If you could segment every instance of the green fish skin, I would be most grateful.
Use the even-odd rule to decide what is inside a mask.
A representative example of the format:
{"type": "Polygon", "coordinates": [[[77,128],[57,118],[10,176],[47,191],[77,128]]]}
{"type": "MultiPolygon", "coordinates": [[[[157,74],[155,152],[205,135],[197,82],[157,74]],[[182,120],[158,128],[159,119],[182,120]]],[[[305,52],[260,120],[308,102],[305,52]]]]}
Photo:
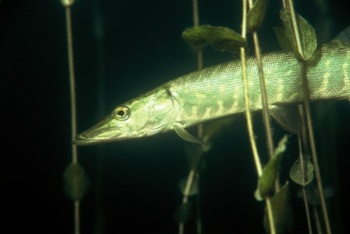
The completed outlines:
{"type": "MultiPolygon", "coordinates": [[[[207,121],[237,114],[245,111],[242,75],[240,60],[236,60],[211,67],[179,77],[117,107],[103,120],[95,126],[75,137],[74,143],[78,145],[84,145],[125,140],[150,136],[163,132],[174,130],[182,137],[187,133],[185,128],[207,121]]],[[[307,66],[307,76],[311,101],[350,99],[350,44],[330,43],[323,46],[315,52],[314,58],[307,66]]],[[[284,52],[275,52],[264,55],[262,59],[269,105],[271,109],[281,106],[294,105],[303,102],[303,96],[300,64],[292,53],[284,52]]],[[[249,90],[250,108],[253,112],[262,109],[260,87],[257,67],[255,58],[248,58],[247,63],[247,71],[249,90]]]]}

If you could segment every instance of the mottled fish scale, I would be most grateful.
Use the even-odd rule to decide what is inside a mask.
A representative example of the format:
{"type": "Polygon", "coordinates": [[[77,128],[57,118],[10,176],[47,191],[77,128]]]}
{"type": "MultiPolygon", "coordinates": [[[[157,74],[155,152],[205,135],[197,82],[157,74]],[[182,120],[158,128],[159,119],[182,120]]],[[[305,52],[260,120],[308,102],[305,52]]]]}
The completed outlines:
{"type": "MultiPolygon", "coordinates": [[[[234,114],[239,113],[244,111],[244,101],[242,75],[240,61],[235,61],[222,64],[183,76],[167,83],[174,99],[181,108],[179,115],[175,121],[182,123],[186,127],[207,120],[234,114]]],[[[311,100],[334,99],[350,99],[349,63],[350,59],[350,48],[335,48],[331,46],[326,46],[317,52],[316,57],[318,62],[310,63],[308,66],[307,78],[310,91],[311,100]]],[[[263,57],[263,66],[268,96],[269,105],[283,105],[297,103],[301,102],[303,97],[302,88],[301,72],[299,63],[293,54],[280,52],[281,53],[269,53],[263,57]]],[[[247,70],[250,101],[252,110],[258,110],[262,108],[258,72],[255,59],[251,58],[247,60],[247,70]]]]}

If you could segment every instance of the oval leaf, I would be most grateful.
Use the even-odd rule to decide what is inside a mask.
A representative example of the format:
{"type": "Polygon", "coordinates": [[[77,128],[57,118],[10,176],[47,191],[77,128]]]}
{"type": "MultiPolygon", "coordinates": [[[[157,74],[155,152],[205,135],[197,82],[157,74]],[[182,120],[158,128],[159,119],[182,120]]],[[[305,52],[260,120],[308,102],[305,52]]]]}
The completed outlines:
{"type": "Polygon", "coordinates": [[[305,186],[312,182],[313,178],[313,173],[314,169],[313,165],[309,159],[308,157],[304,157],[303,160],[303,164],[301,164],[301,162],[299,159],[295,161],[295,162],[291,168],[289,174],[291,179],[296,183],[302,186],[305,186]]]}
{"type": "Polygon", "coordinates": [[[240,47],[246,47],[246,40],[239,34],[233,30],[229,28],[225,27],[218,27],[203,25],[201,26],[195,27],[185,30],[182,34],[183,39],[187,42],[192,46],[197,47],[201,47],[209,45],[215,48],[216,50],[221,51],[237,52],[240,47]]]}
{"type": "Polygon", "coordinates": [[[301,45],[304,54],[300,54],[298,51],[293,29],[292,22],[289,11],[284,9],[283,9],[280,16],[283,22],[284,27],[286,36],[288,38],[292,45],[294,51],[299,59],[306,61],[310,60],[313,56],[314,52],[316,51],[317,45],[317,40],[315,30],[305,19],[298,14],[296,14],[297,24],[298,24],[299,34],[301,45]]]}
{"type": "Polygon", "coordinates": [[[256,191],[255,192],[255,198],[259,201],[263,200],[266,197],[270,196],[270,195],[273,190],[274,184],[278,171],[280,161],[284,152],[286,148],[286,145],[288,138],[286,134],[280,141],[277,148],[275,149],[273,157],[269,159],[269,161],[265,167],[264,168],[261,176],[258,181],[258,187],[256,191]]]}
{"type": "Polygon", "coordinates": [[[80,165],[76,163],[71,163],[65,170],[63,175],[64,183],[64,189],[68,197],[75,201],[76,200],[81,200],[85,194],[89,184],[89,181],[86,175],[84,168],[80,166],[80,165]]]}
{"type": "Polygon", "coordinates": [[[249,11],[247,15],[247,30],[248,32],[252,32],[256,31],[258,27],[262,24],[265,15],[266,7],[266,0],[257,0],[249,11]]]}

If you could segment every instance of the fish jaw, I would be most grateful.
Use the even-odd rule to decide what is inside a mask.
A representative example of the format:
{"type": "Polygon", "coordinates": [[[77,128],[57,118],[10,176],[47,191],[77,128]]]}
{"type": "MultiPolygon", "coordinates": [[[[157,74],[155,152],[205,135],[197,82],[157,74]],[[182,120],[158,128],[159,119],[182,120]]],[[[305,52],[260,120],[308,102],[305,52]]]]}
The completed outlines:
{"type": "Polygon", "coordinates": [[[171,94],[168,88],[160,87],[128,102],[115,108],[110,115],[94,126],[78,135],[74,139],[73,143],[77,145],[87,145],[127,140],[132,139],[149,136],[162,132],[168,131],[172,129],[173,124],[179,113],[179,107],[178,103],[171,94]]]}
{"type": "Polygon", "coordinates": [[[73,143],[77,145],[87,145],[103,143],[114,141],[121,138],[123,134],[121,130],[122,128],[113,115],[111,113],[111,115],[107,117],[103,120],[94,126],[87,130],[81,133],[75,137],[73,143]]]}

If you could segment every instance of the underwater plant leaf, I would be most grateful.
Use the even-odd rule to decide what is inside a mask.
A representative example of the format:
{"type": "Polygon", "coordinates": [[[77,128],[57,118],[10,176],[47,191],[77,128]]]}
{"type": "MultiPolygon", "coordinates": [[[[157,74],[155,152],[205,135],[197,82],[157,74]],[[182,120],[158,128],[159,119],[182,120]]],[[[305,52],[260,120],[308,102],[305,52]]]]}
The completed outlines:
{"type": "Polygon", "coordinates": [[[191,202],[185,202],[187,203],[183,203],[176,209],[174,217],[176,223],[186,223],[191,217],[193,209],[193,206],[191,202]]]}
{"type": "Polygon", "coordinates": [[[70,198],[75,201],[77,200],[81,200],[84,196],[86,192],[89,185],[89,180],[87,176],[83,167],[76,163],[71,163],[65,170],[63,174],[64,184],[64,188],[66,195],[70,198]]]}
{"type": "MultiPolygon", "coordinates": [[[[289,233],[291,230],[293,226],[294,222],[294,218],[292,210],[290,205],[289,202],[288,196],[289,192],[289,185],[288,180],[285,185],[281,187],[280,191],[274,195],[271,199],[272,211],[274,219],[276,233],[289,233]]],[[[269,223],[268,221],[267,214],[265,211],[264,219],[263,223],[264,223],[265,230],[269,233],[270,233],[269,223]]]]}
{"type": "Polygon", "coordinates": [[[224,51],[235,52],[239,51],[240,47],[247,47],[246,39],[242,38],[240,34],[229,28],[225,27],[202,25],[202,26],[193,27],[185,30],[182,34],[182,38],[192,46],[195,47],[203,47],[209,45],[219,51],[224,51]]]}
{"type": "Polygon", "coordinates": [[[188,176],[186,177],[181,179],[179,183],[179,188],[182,194],[188,196],[190,196],[197,195],[199,191],[199,180],[197,176],[194,176],[189,193],[190,194],[185,194],[185,188],[187,183],[188,177],[188,176]]]}
{"type": "Polygon", "coordinates": [[[266,0],[257,0],[249,11],[247,15],[247,31],[249,32],[253,32],[257,30],[262,23],[265,15],[266,9],[266,0]]]}
{"type": "Polygon", "coordinates": [[[314,177],[313,171],[314,173],[314,169],[313,165],[310,160],[309,157],[303,157],[303,165],[304,171],[303,169],[304,174],[304,178],[303,179],[302,166],[299,159],[296,160],[290,170],[289,175],[292,180],[296,183],[302,186],[305,186],[312,182],[312,181],[314,177]]]}
{"type": "Polygon", "coordinates": [[[280,141],[276,149],[275,148],[274,156],[270,158],[267,164],[263,169],[262,175],[261,176],[258,180],[258,186],[256,191],[255,192],[255,198],[259,201],[263,200],[264,198],[269,196],[273,190],[275,180],[278,173],[279,164],[283,154],[286,148],[286,145],[288,138],[286,134],[280,141]]]}
{"type": "Polygon", "coordinates": [[[286,51],[293,51],[293,47],[291,43],[285,33],[285,30],[283,28],[279,27],[275,27],[273,28],[275,33],[280,46],[281,46],[282,49],[286,51]]]}
{"type": "Polygon", "coordinates": [[[294,134],[298,134],[300,131],[302,127],[302,120],[300,115],[296,107],[294,106],[287,106],[289,107],[283,106],[277,106],[277,107],[269,109],[271,115],[282,128],[289,132],[294,134]]]}
{"type": "Polygon", "coordinates": [[[277,147],[274,152],[274,157],[278,157],[283,156],[281,155],[285,152],[286,148],[286,144],[288,140],[288,136],[286,135],[284,135],[279,142],[277,147]]]}
{"type": "Polygon", "coordinates": [[[315,30],[305,19],[298,14],[297,13],[296,17],[299,27],[299,33],[301,44],[303,51],[303,55],[299,54],[294,36],[294,34],[292,24],[292,19],[290,18],[290,14],[288,10],[284,9],[281,12],[281,13],[280,17],[283,22],[285,32],[286,36],[289,40],[290,41],[294,51],[298,58],[304,61],[307,61],[311,59],[317,47],[317,40],[315,30]]]}

